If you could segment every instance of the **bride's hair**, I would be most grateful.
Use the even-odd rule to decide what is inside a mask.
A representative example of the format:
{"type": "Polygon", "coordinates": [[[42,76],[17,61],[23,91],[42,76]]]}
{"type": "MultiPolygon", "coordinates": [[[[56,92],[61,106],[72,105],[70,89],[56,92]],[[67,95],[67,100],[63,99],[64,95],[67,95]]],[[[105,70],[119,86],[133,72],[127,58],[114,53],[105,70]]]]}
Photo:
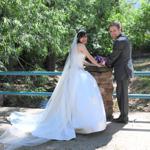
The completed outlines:
{"type": "Polygon", "coordinates": [[[80,40],[81,38],[86,36],[87,34],[88,33],[84,30],[80,30],[77,34],[77,43],[80,43],[80,40]]]}

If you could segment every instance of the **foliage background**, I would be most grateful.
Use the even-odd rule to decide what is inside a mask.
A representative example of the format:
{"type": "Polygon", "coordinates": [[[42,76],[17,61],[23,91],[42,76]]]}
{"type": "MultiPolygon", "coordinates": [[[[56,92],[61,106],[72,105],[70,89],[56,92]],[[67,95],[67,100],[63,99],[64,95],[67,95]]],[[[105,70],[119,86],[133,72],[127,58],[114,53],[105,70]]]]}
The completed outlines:
{"type": "Polygon", "coordinates": [[[149,31],[150,23],[149,19],[150,17],[150,5],[148,0],[142,0],[140,1],[132,0],[96,0],[30,0],[0,0],[0,56],[1,66],[8,70],[54,70],[58,66],[64,62],[69,48],[76,31],[82,28],[86,29],[89,35],[89,41],[88,46],[90,53],[94,55],[98,54],[103,55],[108,55],[111,51],[111,41],[107,29],[110,22],[114,20],[122,22],[125,34],[128,35],[133,44],[134,52],[149,52],[150,44],[150,35],[149,31]],[[138,1],[139,6],[135,8],[135,6],[138,1]]]}

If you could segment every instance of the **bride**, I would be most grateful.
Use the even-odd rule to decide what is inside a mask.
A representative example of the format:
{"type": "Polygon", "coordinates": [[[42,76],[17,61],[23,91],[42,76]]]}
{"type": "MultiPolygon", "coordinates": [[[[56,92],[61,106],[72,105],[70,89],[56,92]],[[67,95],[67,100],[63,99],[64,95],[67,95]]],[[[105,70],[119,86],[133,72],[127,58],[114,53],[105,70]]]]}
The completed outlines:
{"type": "Polygon", "coordinates": [[[85,30],[80,30],[76,35],[71,46],[70,52],[68,57],[61,77],[53,93],[46,106],[46,108],[40,111],[33,114],[29,113],[18,112],[14,112],[9,116],[9,120],[11,125],[0,137],[0,143],[4,145],[5,150],[12,150],[24,146],[33,146],[41,144],[50,140],[68,140],[76,138],[76,133],[86,134],[101,131],[106,128],[106,118],[104,106],[102,97],[96,81],[91,74],[84,70],[84,64],[86,56],[95,66],[102,67],[96,61],[90,54],[86,48],[87,38],[87,34],[85,30]]]}

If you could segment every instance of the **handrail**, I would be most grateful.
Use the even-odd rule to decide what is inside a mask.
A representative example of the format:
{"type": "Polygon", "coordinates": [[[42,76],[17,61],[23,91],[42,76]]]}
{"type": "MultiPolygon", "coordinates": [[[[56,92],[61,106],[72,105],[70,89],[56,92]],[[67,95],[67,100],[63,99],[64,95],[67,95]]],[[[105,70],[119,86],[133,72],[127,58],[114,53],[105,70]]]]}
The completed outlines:
{"type": "MultiPolygon", "coordinates": [[[[5,76],[5,75],[9,76],[7,75],[12,76],[18,76],[16,75],[23,76],[30,76],[35,75],[33,76],[37,75],[39,76],[40,75],[48,75],[53,76],[60,75],[63,73],[60,71],[54,71],[56,72],[50,71],[0,71],[0,76],[5,76]]],[[[134,71],[134,76],[150,76],[150,71],[134,71]]]]}
{"type": "MultiPolygon", "coordinates": [[[[0,71],[0,76],[35,76],[48,75],[53,76],[60,75],[63,73],[60,71],[55,71],[57,72],[49,71],[0,71]]],[[[37,92],[21,91],[0,91],[0,95],[19,95],[36,96],[51,96],[52,92],[37,92]]],[[[150,99],[150,94],[128,94],[129,98],[133,98],[146,99],[150,99]]],[[[150,71],[134,71],[134,76],[150,76],[150,71]]],[[[115,92],[113,95],[114,96],[116,96],[115,92]]]]}
{"type": "MultiPolygon", "coordinates": [[[[51,96],[53,92],[36,92],[22,91],[16,91],[18,92],[14,91],[0,91],[0,95],[17,95],[32,96],[51,96]]],[[[150,94],[128,94],[129,98],[133,98],[146,99],[150,99],[150,94]]],[[[115,92],[113,95],[114,96],[116,96],[115,92]]]]}
{"type": "Polygon", "coordinates": [[[0,76],[6,76],[4,75],[11,76],[19,76],[17,75],[22,76],[28,76],[35,75],[33,76],[38,75],[48,75],[53,76],[60,75],[63,73],[59,71],[55,72],[51,71],[0,71],[0,76]]]}

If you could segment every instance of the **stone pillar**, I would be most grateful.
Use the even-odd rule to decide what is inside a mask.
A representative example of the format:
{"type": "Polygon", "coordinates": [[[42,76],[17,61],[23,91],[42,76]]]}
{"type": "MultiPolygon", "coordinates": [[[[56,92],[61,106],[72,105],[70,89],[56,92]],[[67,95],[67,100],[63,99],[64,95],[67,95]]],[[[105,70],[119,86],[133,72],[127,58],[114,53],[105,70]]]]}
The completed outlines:
{"type": "Polygon", "coordinates": [[[106,113],[107,119],[108,120],[112,119],[113,109],[113,98],[112,96],[113,92],[113,88],[112,69],[105,67],[101,67],[101,68],[94,66],[87,66],[86,69],[88,71],[93,75],[96,80],[102,95],[104,102],[105,109],[106,113]]]}

